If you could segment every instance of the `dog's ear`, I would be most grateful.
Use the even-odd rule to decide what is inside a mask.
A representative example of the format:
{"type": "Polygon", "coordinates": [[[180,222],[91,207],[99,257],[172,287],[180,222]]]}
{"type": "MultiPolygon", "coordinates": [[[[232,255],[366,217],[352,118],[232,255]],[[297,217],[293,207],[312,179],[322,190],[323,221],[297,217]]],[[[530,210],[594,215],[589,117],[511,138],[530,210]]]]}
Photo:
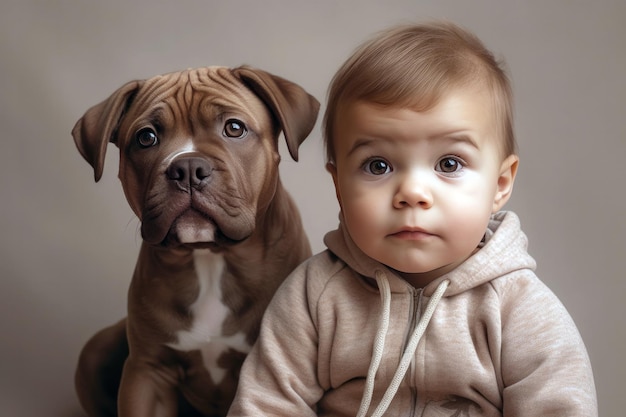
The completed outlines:
{"type": "Polygon", "coordinates": [[[298,149],[300,145],[307,137],[315,125],[320,105],[318,101],[297,84],[264,71],[246,66],[242,66],[232,70],[255,94],[259,96],[270,109],[280,123],[290,154],[294,160],[298,161],[298,149]]]}
{"type": "Polygon", "coordinates": [[[72,131],[72,135],[79,151],[84,158],[94,168],[94,176],[96,183],[101,178],[105,159],[107,144],[114,139],[115,134],[122,116],[140,85],[140,81],[132,81],[127,83],[114,92],[109,98],[87,110],[83,116],[75,125],[72,131]]]}

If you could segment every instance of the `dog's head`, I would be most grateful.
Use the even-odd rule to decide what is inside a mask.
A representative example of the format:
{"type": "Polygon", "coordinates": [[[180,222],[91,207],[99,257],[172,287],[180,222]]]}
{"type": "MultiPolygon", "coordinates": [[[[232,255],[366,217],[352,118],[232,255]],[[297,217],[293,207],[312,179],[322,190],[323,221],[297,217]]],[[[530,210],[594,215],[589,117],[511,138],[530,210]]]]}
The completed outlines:
{"type": "Polygon", "coordinates": [[[299,146],[313,129],[320,104],[298,85],[264,71],[247,67],[234,68],[208,67],[167,74],[125,84],[104,101],[89,109],[76,124],[72,132],[78,150],[93,168],[96,182],[101,178],[108,142],[114,143],[120,150],[119,177],[129,204],[140,220],[142,236],[147,243],[166,246],[187,245],[196,246],[229,244],[244,240],[254,232],[258,216],[270,205],[278,184],[278,140],[281,130],[292,158],[297,161],[299,146]]]}

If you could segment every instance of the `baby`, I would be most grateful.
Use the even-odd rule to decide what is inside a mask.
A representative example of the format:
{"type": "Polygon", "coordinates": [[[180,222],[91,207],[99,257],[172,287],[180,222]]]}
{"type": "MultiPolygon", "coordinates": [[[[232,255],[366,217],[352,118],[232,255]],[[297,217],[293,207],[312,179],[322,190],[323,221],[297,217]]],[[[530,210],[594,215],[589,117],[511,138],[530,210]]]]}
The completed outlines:
{"type": "Polygon", "coordinates": [[[239,388],[229,416],[544,416],[597,417],[596,393],[589,359],[575,324],[559,300],[534,274],[535,262],[527,252],[527,239],[514,212],[500,211],[511,195],[519,161],[512,126],[512,94],[507,76],[493,56],[474,35],[448,22],[391,28],[361,46],[342,66],[331,83],[324,122],[328,170],[332,176],[341,211],[339,228],[325,235],[327,249],[299,266],[279,289],[266,313],[259,338],[242,369],[239,388]]]}

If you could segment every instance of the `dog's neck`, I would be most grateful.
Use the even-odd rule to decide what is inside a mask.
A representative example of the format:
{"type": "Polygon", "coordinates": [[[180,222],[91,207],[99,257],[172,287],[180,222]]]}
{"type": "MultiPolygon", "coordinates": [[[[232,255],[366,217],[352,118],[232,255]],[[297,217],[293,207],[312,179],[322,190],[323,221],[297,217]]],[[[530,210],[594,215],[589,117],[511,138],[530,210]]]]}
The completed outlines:
{"type": "MultiPolygon", "coordinates": [[[[261,230],[265,231],[259,236],[264,239],[265,244],[272,246],[279,245],[280,241],[284,241],[285,236],[303,229],[302,222],[296,205],[292,198],[283,186],[279,179],[276,189],[275,195],[267,209],[257,215],[257,224],[256,231],[261,230]]],[[[289,246],[293,243],[289,241],[289,246]]]]}

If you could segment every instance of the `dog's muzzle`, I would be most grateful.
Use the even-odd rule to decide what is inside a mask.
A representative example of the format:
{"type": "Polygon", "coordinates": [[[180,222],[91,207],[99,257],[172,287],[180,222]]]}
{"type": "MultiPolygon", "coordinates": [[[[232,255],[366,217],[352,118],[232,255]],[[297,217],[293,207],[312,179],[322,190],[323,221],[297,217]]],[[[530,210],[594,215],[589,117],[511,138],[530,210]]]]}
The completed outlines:
{"type": "Polygon", "coordinates": [[[142,218],[142,236],[145,241],[152,244],[170,247],[181,245],[190,245],[196,247],[227,245],[246,239],[254,230],[254,216],[255,208],[240,195],[240,189],[233,182],[232,174],[224,163],[198,154],[188,154],[175,157],[149,187],[145,201],[142,218]]]}

